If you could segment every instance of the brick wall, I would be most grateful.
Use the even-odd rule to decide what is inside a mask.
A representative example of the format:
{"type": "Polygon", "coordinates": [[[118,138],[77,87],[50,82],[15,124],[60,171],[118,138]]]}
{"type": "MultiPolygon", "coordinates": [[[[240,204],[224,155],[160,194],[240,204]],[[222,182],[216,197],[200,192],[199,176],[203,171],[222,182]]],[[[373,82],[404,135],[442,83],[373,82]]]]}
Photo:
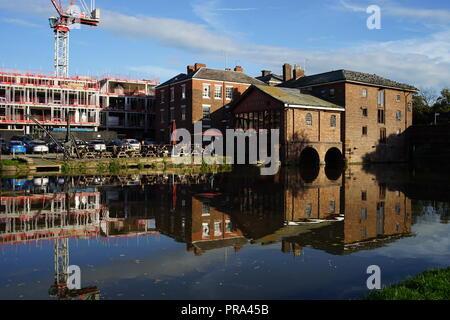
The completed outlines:
{"type": "Polygon", "coordinates": [[[228,124],[221,121],[228,118],[227,111],[224,107],[240,96],[251,84],[232,83],[219,81],[211,81],[196,79],[190,79],[190,80],[162,88],[156,89],[156,100],[155,107],[157,127],[156,130],[157,142],[169,143],[170,126],[169,111],[173,107],[177,128],[185,128],[193,133],[194,123],[202,121],[205,130],[209,128],[216,128],[220,130],[225,130],[229,124],[232,129],[232,118],[228,124]],[[203,105],[209,105],[211,115],[210,119],[203,119],[203,105]],[[210,85],[210,98],[203,98],[203,85],[210,85]],[[226,88],[231,86],[233,94],[231,100],[226,99],[226,88]],[[221,98],[215,98],[215,90],[216,86],[221,86],[221,98]],[[186,120],[182,121],[182,105],[186,106],[186,120]],[[170,101],[170,88],[175,88],[174,93],[175,97],[174,101],[170,101]],[[182,85],[186,85],[186,99],[182,99],[182,85]],[[161,94],[164,89],[165,102],[161,104],[161,94]],[[161,123],[161,116],[164,116],[164,123],[161,123]],[[160,112],[163,108],[163,113],[160,112]]]}

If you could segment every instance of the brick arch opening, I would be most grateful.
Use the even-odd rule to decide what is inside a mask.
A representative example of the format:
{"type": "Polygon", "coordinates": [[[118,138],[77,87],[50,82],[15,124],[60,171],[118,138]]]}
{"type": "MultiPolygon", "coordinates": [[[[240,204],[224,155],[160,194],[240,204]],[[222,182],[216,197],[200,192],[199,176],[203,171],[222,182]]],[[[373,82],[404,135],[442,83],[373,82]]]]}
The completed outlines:
{"type": "Polygon", "coordinates": [[[341,178],[341,177],[343,173],[343,167],[339,167],[327,166],[325,168],[325,174],[328,179],[332,181],[336,181],[341,178]]]}
{"type": "Polygon", "coordinates": [[[300,157],[300,166],[305,167],[319,167],[320,165],[320,158],[319,154],[315,148],[311,147],[307,147],[301,152],[300,157]]]}
{"type": "Polygon", "coordinates": [[[338,148],[332,147],[334,148],[329,149],[325,155],[325,162],[327,167],[339,168],[343,167],[344,163],[344,158],[341,152],[338,148]]]}

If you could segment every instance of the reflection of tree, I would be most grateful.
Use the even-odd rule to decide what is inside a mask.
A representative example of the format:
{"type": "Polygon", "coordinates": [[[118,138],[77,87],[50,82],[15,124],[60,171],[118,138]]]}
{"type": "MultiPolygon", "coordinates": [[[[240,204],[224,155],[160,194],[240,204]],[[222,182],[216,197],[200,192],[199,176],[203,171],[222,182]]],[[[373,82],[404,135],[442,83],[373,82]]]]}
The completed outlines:
{"type": "Polygon", "coordinates": [[[450,221],[450,203],[446,202],[432,201],[425,201],[417,200],[413,202],[414,223],[416,223],[418,217],[424,217],[430,215],[439,215],[442,223],[447,225],[450,221]]]}

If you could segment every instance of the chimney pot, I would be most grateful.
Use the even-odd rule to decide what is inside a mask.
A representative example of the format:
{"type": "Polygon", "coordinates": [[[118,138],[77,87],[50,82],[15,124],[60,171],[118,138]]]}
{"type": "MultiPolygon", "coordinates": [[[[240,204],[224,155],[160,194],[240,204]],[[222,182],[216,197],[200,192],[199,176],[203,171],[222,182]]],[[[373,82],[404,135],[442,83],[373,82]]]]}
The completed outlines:
{"type": "Polygon", "coordinates": [[[301,66],[295,65],[294,68],[293,72],[293,76],[294,80],[296,80],[305,76],[304,70],[301,69],[301,66]]]}
{"type": "Polygon", "coordinates": [[[206,68],[206,65],[202,63],[195,63],[195,71],[199,70],[201,68],[206,68]]]}
{"type": "Polygon", "coordinates": [[[265,70],[260,71],[262,72],[262,76],[267,76],[271,74],[272,72],[273,71],[265,70]]]}
{"type": "Polygon", "coordinates": [[[191,65],[190,65],[188,66],[187,67],[187,74],[189,74],[195,71],[195,67],[191,65]]]}
{"type": "Polygon", "coordinates": [[[292,79],[292,66],[290,64],[286,63],[283,66],[283,78],[284,82],[288,81],[292,79]]]}
{"type": "Polygon", "coordinates": [[[235,72],[243,72],[243,68],[240,66],[236,66],[234,69],[235,72]]]}

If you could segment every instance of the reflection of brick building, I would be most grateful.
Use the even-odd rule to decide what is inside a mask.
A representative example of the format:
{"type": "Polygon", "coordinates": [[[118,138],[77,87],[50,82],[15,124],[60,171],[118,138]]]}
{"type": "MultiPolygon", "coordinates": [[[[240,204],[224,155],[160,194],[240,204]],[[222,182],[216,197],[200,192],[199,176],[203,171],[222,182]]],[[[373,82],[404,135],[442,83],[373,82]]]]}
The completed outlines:
{"type": "Polygon", "coordinates": [[[189,251],[193,250],[196,255],[200,255],[206,251],[220,248],[233,247],[238,250],[248,242],[243,236],[240,230],[236,228],[230,216],[222,212],[213,206],[208,198],[194,197],[187,193],[183,193],[183,185],[177,195],[177,210],[172,212],[162,212],[156,216],[156,226],[162,233],[171,237],[180,242],[186,243],[189,251]]]}
{"type": "Polygon", "coordinates": [[[411,201],[402,192],[389,190],[386,184],[378,182],[373,179],[373,175],[366,173],[359,167],[351,167],[346,174],[344,186],[345,204],[345,228],[344,233],[345,237],[344,242],[348,244],[383,237],[407,234],[411,233],[412,221],[412,212],[411,201]]]}
{"type": "Polygon", "coordinates": [[[326,177],[325,170],[320,170],[319,174],[315,180],[311,183],[301,182],[302,178],[298,173],[286,171],[285,180],[288,184],[296,184],[300,188],[285,188],[285,221],[294,222],[304,220],[332,218],[340,214],[341,202],[341,194],[342,178],[334,181],[330,180],[326,177]]]}
{"type": "Polygon", "coordinates": [[[266,244],[281,241],[283,252],[292,252],[296,255],[300,254],[303,247],[309,246],[335,254],[345,254],[353,251],[380,246],[399,237],[408,236],[411,232],[411,201],[403,193],[389,190],[384,182],[377,182],[373,175],[366,173],[359,167],[349,168],[350,175],[336,179],[336,175],[331,175],[322,167],[318,173],[313,176],[291,168],[283,169],[279,177],[267,177],[257,183],[251,179],[233,190],[234,207],[240,210],[231,214],[237,226],[247,238],[251,239],[256,243],[266,244]]]}
{"type": "Polygon", "coordinates": [[[242,67],[237,66],[234,71],[228,70],[220,70],[208,68],[203,64],[196,63],[194,66],[187,66],[187,73],[182,73],[176,76],[156,87],[156,100],[155,104],[156,118],[156,138],[157,142],[168,143],[170,139],[172,121],[175,121],[178,128],[183,128],[188,129],[192,134],[194,123],[202,121],[204,131],[210,128],[216,128],[221,130],[233,127],[232,117],[228,107],[230,103],[240,96],[250,85],[255,84],[264,85],[264,83],[249,76],[244,73],[242,67]]]}

